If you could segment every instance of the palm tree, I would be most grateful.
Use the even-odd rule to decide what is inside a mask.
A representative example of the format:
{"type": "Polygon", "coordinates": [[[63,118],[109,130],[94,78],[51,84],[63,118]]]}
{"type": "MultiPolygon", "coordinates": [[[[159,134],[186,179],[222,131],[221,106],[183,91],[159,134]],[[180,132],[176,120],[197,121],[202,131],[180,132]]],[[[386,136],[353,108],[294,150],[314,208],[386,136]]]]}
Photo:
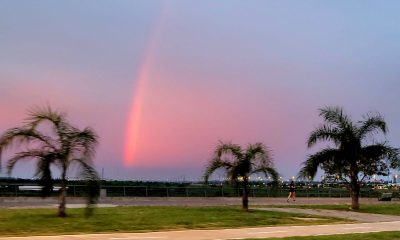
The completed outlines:
{"type": "Polygon", "coordinates": [[[308,146],[309,148],[321,141],[331,141],[336,147],[328,147],[316,153],[309,156],[303,165],[299,175],[305,178],[313,178],[316,174],[319,166],[329,175],[335,175],[340,179],[347,182],[351,190],[352,204],[352,209],[359,209],[360,184],[365,177],[369,177],[374,174],[385,175],[389,167],[395,166],[397,163],[398,150],[391,147],[384,143],[376,143],[368,144],[367,137],[371,136],[375,133],[381,132],[387,134],[387,127],[383,117],[378,114],[372,115],[370,114],[363,117],[363,120],[356,123],[352,122],[349,116],[344,113],[342,108],[336,107],[326,107],[320,110],[320,115],[326,123],[312,131],[308,139],[308,146]],[[392,165],[388,165],[386,160],[387,158],[392,165]]]}
{"type": "Polygon", "coordinates": [[[225,169],[227,172],[227,178],[234,182],[243,185],[242,204],[242,208],[248,212],[248,190],[249,178],[252,174],[261,173],[265,174],[266,177],[271,176],[276,182],[278,175],[273,166],[273,162],[270,156],[271,155],[268,149],[261,143],[251,144],[245,149],[243,149],[238,145],[230,143],[225,143],[221,142],[216,148],[214,154],[205,171],[204,175],[204,179],[206,183],[213,172],[221,168],[225,169]]]}
{"type": "MultiPolygon", "coordinates": [[[[52,179],[50,167],[54,165],[60,169],[61,177],[61,184],[59,200],[58,216],[62,217],[66,216],[67,173],[69,168],[74,165],[79,167],[81,176],[85,179],[89,181],[91,186],[94,186],[93,181],[97,181],[98,177],[97,173],[92,165],[92,158],[94,155],[98,137],[93,129],[87,127],[81,130],[71,125],[66,119],[66,115],[48,107],[46,108],[37,108],[29,111],[29,116],[25,125],[7,130],[0,138],[0,153],[14,143],[24,146],[24,150],[17,153],[7,162],[7,168],[9,175],[17,162],[24,160],[37,160],[37,171],[36,175],[40,178],[40,182],[47,191],[52,188],[52,179]],[[44,131],[50,126],[51,130],[44,131]]],[[[90,191],[89,198],[91,203],[96,194],[90,191]]]]}

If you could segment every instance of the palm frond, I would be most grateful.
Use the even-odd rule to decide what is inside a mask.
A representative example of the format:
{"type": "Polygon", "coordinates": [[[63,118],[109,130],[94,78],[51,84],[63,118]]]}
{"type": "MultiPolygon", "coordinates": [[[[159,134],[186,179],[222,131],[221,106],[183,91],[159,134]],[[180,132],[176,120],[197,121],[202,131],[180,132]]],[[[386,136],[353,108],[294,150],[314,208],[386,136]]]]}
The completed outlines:
{"type": "Polygon", "coordinates": [[[226,170],[233,168],[234,164],[230,162],[221,160],[220,158],[214,158],[208,165],[203,175],[203,178],[206,184],[207,182],[208,184],[208,180],[211,175],[218,169],[223,168],[226,170]]]}
{"type": "Polygon", "coordinates": [[[321,150],[321,151],[309,156],[306,161],[302,163],[303,167],[301,169],[299,173],[299,177],[302,178],[308,179],[309,177],[314,178],[318,170],[318,167],[322,167],[324,163],[331,161],[335,162],[336,161],[341,159],[342,158],[342,154],[340,150],[329,148],[328,148],[321,150]]]}
{"type": "Polygon", "coordinates": [[[82,131],[77,131],[72,134],[71,133],[71,138],[69,140],[70,143],[73,148],[74,153],[79,153],[81,154],[83,158],[90,159],[95,155],[95,150],[98,143],[98,137],[94,130],[90,128],[86,128],[82,131]]]}
{"type": "Polygon", "coordinates": [[[262,143],[257,143],[255,144],[250,144],[246,150],[245,157],[246,158],[250,160],[253,166],[268,166],[272,167],[273,165],[272,154],[270,150],[262,143]]]}
{"type": "Polygon", "coordinates": [[[248,172],[244,171],[243,174],[247,174],[249,175],[260,172],[264,173],[266,177],[270,176],[275,180],[277,180],[278,176],[278,174],[274,167],[273,161],[271,156],[271,152],[264,144],[260,143],[255,143],[257,144],[250,144],[246,151],[245,157],[247,161],[251,163],[251,167],[248,172]]]}
{"type": "Polygon", "coordinates": [[[210,176],[211,176],[214,171],[220,168],[224,168],[226,170],[230,169],[231,171],[234,166],[235,166],[235,162],[239,161],[241,160],[243,155],[241,151],[242,151],[240,146],[236,144],[233,144],[229,142],[224,143],[221,140],[214,151],[213,156],[210,162],[207,166],[205,171],[203,175],[204,181],[207,183],[210,176]]]}
{"type": "Polygon", "coordinates": [[[32,150],[21,152],[14,154],[14,156],[8,160],[7,165],[7,173],[10,174],[16,163],[22,160],[37,159],[43,158],[44,155],[43,151],[35,149],[36,150],[32,150]]]}
{"type": "Polygon", "coordinates": [[[49,137],[44,135],[32,129],[28,129],[24,127],[20,127],[22,128],[12,128],[3,133],[3,134],[0,138],[0,149],[4,149],[11,146],[15,143],[18,145],[25,143],[28,143],[33,141],[37,141],[45,145],[42,147],[46,147],[54,149],[56,148],[53,144],[53,140],[49,137]]]}
{"type": "Polygon", "coordinates": [[[358,129],[358,136],[361,140],[363,138],[368,134],[373,133],[380,130],[381,131],[385,134],[387,133],[387,126],[385,121],[383,117],[378,114],[379,115],[373,116],[369,115],[365,116],[363,121],[359,121],[360,126],[358,129]]]}
{"type": "Polygon", "coordinates": [[[334,142],[337,146],[340,143],[341,135],[340,131],[338,129],[331,126],[325,124],[311,132],[307,142],[307,145],[309,148],[316,144],[317,142],[321,140],[323,141],[330,140],[334,142]]]}
{"type": "Polygon", "coordinates": [[[258,154],[263,155],[267,155],[268,150],[264,144],[262,143],[256,143],[254,144],[249,144],[249,145],[246,149],[246,150],[245,154],[250,157],[253,157],[257,155],[258,154]]]}
{"type": "Polygon", "coordinates": [[[58,140],[60,145],[64,145],[68,143],[68,139],[67,137],[69,133],[74,132],[76,128],[69,124],[66,118],[66,114],[52,109],[48,106],[43,108],[39,107],[33,108],[28,111],[27,125],[29,127],[32,129],[36,129],[41,122],[49,122],[52,126],[54,132],[59,138],[58,140]]]}
{"type": "Polygon", "coordinates": [[[388,157],[392,150],[392,148],[387,146],[383,143],[379,143],[375,144],[366,146],[361,149],[362,153],[361,153],[365,160],[366,159],[368,161],[375,161],[383,159],[388,157]]]}
{"type": "Polygon", "coordinates": [[[351,121],[348,115],[346,115],[341,107],[335,107],[327,106],[327,107],[319,109],[320,113],[319,115],[323,117],[325,121],[334,125],[335,125],[340,128],[346,128],[350,126],[351,126],[351,121]]]}
{"type": "Polygon", "coordinates": [[[400,166],[399,149],[393,148],[389,146],[384,143],[377,143],[377,144],[366,146],[361,149],[361,156],[360,160],[358,164],[360,168],[365,173],[370,176],[374,174],[380,174],[377,172],[387,172],[387,168],[391,167],[392,168],[397,168],[400,166]],[[388,160],[387,164],[385,160],[388,160]]]}
{"type": "Polygon", "coordinates": [[[242,150],[240,146],[236,144],[234,144],[230,142],[225,143],[221,141],[220,142],[220,143],[216,148],[214,152],[214,157],[212,158],[217,158],[222,159],[223,155],[227,155],[231,154],[232,155],[237,159],[241,159],[242,157],[242,150]]]}
{"type": "Polygon", "coordinates": [[[82,178],[86,180],[99,180],[98,174],[94,167],[93,168],[92,163],[90,160],[84,159],[76,158],[71,160],[71,164],[77,164],[80,169],[81,169],[80,173],[79,173],[82,178]]]}
{"type": "Polygon", "coordinates": [[[400,168],[400,149],[398,148],[393,148],[391,146],[388,155],[388,159],[390,162],[390,167],[393,168],[400,168]]]}
{"type": "Polygon", "coordinates": [[[45,107],[35,107],[28,110],[28,118],[26,119],[28,126],[29,126],[34,129],[41,123],[45,121],[49,121],[55,126],[58,128],[65,122],[66,122],[65,119],[66,115],[65,114],[52,109],[49,105],[45,107]]]}

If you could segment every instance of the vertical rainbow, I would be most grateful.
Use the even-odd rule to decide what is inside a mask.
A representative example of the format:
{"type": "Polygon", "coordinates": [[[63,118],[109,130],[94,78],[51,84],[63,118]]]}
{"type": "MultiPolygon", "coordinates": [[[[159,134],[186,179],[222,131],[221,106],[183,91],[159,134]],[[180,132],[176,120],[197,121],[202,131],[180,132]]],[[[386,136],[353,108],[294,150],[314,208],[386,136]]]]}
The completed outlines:
{"type": "Polygon", "coordinates": [[[143,96],[145,91],[145,85],[149,78],[150,68],[150,57],[146,56],[141,66],[137,76],[137,82],[135,88],[130,111],[128,118],[126,129],[125,143],[124,152],[124,163],[127,167],[133,165],[134,160],[137,150],[137,145],[139,138],[140,120],[141,122],[143,96]]]}
{"type": "Polygon", "coordinates": [[[154,28],[150,36],[145,49],[144,54],[143,60],[140,66],[136,79],[137,80],[135,86],[130,110],[128,118],[126,125],[126,130],[124,152],[124,166],[132,166],[136,157],[138,149],[138,143],[140,136],[140,130],[142,117],[142,113],[143,99],[147,90],[147,83],[150,81],[151,71],[155,51],[161,30],[161,24],[164,22],[165,14],[167,10],[166,5],[163,5],[160,13],[156,19],[154,28]]]}

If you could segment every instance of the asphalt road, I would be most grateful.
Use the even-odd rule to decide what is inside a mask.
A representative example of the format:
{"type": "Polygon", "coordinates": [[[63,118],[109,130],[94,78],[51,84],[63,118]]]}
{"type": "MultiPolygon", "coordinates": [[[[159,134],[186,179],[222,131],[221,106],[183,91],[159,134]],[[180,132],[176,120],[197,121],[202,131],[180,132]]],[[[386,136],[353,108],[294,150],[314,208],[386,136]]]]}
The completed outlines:
{"type": "Polygon", "coordinates": [[[160,232],[138,233],[99,234],[74,235],[25,237],[0,238],[0,240],[85,240],[169,240],[219,240],[236,239],[259,238],[281,237],[300,236],[317,236],[338,234],[361,233],[388,231],[398,231],[400,228],[400,221],[393,222],[362,223],[350,224],[319,225],[307,226],[289,226],[267,227],[232,229],[212,230],[195,230],[173,231],[160,232]]]}

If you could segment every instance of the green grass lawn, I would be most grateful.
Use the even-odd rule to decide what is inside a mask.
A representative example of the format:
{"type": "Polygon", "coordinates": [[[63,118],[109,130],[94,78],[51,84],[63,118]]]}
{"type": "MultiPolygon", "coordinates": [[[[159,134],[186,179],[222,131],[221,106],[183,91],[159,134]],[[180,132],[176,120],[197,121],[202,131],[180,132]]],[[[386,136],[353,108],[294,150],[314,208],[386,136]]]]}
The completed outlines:
{"type": "Polygon", "coordinates": [[[344,221],[338,219],[317,217],[317,219],[312,219],[311,216],[285,213],[260,211],[255,210],[250,212],[244,212],[238,207],[116,207],[114,208],[99,208],[94,210],[94,215],[88,218],[84,218],[84,209],[68,209],[68,217],[63,219],[56,216],[56,209],[0,209],[0,235],[5,236],[28,235],[47,235],[68,234],[89,233],[112,232],[136,232],[155,231],[183,229],[207,229],[230,228],[263,226],[284,225],[300,225],[338,223],[344,221]]]}
{"type": "MultiPolygon", "coordinates": [[[[374,233],[352,234],[342,234],[338,235],[320,236],[313,236],[299,237],[277,238],[269,238],[263,239],[257,238],[257,239],[258,240],[341,240],[345,239],[358,240],[396,240],[400,239],[400,232],[396,231],[397,232],[384,232],[374,233]]],[[[256,240],[256,239],[247,239],[248,240],[256,240]]]]}
{"type": "MultiPolygon", "coordinates": [[[[380,204],[360,204],[360,209],[356,212],[383,214],[392,215],[395,215],[400,216],[400,203],[384,203],[380,204]]],[[[311,209],[328,209],[333,210],[354,211],[350,209],[350,205],[288,205],[286,206],[271,206],[274,207],[285,207],[311,209]]]]}

